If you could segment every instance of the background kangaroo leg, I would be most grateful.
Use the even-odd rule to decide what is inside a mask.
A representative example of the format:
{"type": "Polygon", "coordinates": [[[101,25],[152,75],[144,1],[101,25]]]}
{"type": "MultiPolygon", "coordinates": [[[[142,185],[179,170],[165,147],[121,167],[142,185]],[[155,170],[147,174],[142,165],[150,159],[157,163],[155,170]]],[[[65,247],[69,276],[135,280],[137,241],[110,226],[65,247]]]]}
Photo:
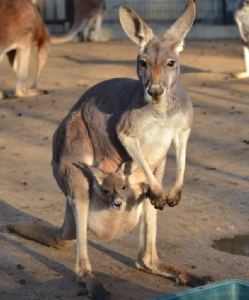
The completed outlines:
{"type": "Polygon", "coordinates": [[[106,8],[105,8],[100,15],[97,16],[96,21],[95,31],[94,40],[95,41],[97,42],[99,39],[101,31],[101,28],[102,22],[106,12],[106,8]]]}
{"type": "Polygon", "coordinates": [[[236,73],[234,76],[239,79],[246,78],[248,78],[249,76],[249,50],[247,46],[245,46],[243,47],[244,53],[244,57],[246,69],[246,72],[244,72],[236,73]]]}
{"type": "Polygon", "coordinates": [[[46,43],[39,45],[38,52],[38,64],[36,77],[32,86],[30,92],[32,91],[34,93],[38,93],[38,89],[37,91],[39,77],[42,70],[47,59],[50,48],[50,44],[49,43],[46,43]]]}
{"type": "Polygon", "coordinates": [[[93,20],[89,20],[85,26],[83,30],[83,36],[82,38],[82,34],[80,31],[81,35],[81,40],[78,41],[82,41],[87,42],[89,38],[89,30],[91,26],[92,25],[94,20],[92,19],[93,20]]]}
{"type": "Polygon", "coordinates": [[[20,97],[35,96],[38,94],[37,91],[28,91],[26,88],[27,79],[28,73],[29,61],[31,49],[31,45],[21,49],[18,49],[18,64],[17,79],[17,83],[15,91],[15,96],[20,97]]]}

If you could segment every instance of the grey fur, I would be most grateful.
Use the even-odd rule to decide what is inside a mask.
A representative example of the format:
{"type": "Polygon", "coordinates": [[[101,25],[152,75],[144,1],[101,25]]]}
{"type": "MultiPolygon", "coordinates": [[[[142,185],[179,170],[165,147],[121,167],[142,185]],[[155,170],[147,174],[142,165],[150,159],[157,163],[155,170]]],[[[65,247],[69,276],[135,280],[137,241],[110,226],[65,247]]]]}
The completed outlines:
{"type": "MultiPolygon", "coordinates": [[[[87,252],[87,227],[101,238],[113,238],[117,235],[113,228],[121,230],[123,222],[119,223],[122,214],[118,217],[106,219],[105,213],[111,213],[101,209],[96,212],[91,206],[94,200],[97,207],[103,204],[99,199],[96,203],[94,193],[98,191],[87,175],[80,168],[79,162],[95,167],[106,173],[116,172],[119,166],[125,162],[132,159],[134,165],[126,171],[127,181],[136,196],[130,207],[126,206],[125,211],[130,229],[136,225],[132,220],[141,218],[139,251],[136,264],[139,269],[167,277],[174,278],[176,282],[194,286],[205,284],[205,280],[175,266],[159,261],[156,250],[156,208],[162,209],[166,203],[170,206],[178,205],[183,187],[183,179],[185,167],[186,147],[193,116],[192,103],[181,83],[180,79],[179,52],[182,48],[183,39],[193,23],[195,15],[195,6],[193,0],[189,0],[183,15],[180,19],[181,31],[178,35],[178,22],[162,37],[155,36],[152,31],[135,12],[124,6],[120,6],[120,19],[125,31],[134,42],[140,47],[137,66],[139,80],[119,78],[102,82],[93,87],[82,96],[59,126],[53,137],[53,157],[52,162],[54,175],[61,189],[67,198],[67,209],[63,226],[56,234],[57,242],[72,240],[75,236],[74,224],[76,224],[77,248],[75,271],[79,282],[83,281],[88,287],[90,294],[95,299],[108,299],[108,292],[104,293],[104,289],[91,272],[91,267],[87,252]],[[174,186],[166,198],[161,184],[164,173],[167,152],[173,140],[176,146],[177,168],[177,178],[174,186]],[[150,201],[140,183],[150,185],[150,201]],[[100,289],[103,297],[98,298],[95,292],[100,289]],[[95,213],[95,222],[91,221],[95,213]],[[139,196],[141,201],[137,202],[139,196]]],[[[12,224],[12,229],[17,231],[19,227],[12,224]]],[[[53,230],[46,235],[55,234],[53,230]]]]}

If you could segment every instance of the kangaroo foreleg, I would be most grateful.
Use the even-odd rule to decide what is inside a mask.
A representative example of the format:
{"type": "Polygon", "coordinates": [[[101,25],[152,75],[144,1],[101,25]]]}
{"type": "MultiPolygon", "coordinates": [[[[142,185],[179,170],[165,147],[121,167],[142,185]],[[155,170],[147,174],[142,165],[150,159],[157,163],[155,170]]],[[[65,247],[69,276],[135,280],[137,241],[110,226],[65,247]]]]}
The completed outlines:
{"type": "Polygon", "coordinates": [[[204,278],[196,276],[185,270],[164,262],[161,262],[158,258],[156,248],[156,244],[157,212],[150,203],[148,198],[143,203],[142,219],[141,221],[140,234],[139,251],[136,264],[137,268],[143,271],[163,276],[167,278],[174,279],[178,284],[182,284],[187,285],[192,287],[207,284],[204,278]]]}
{"type": "Polygon", "coordinates": [[[183,131],[178,135],[174,138],[175,145],[176,149],[176,157],[177,167],[176,182],[174,186],[169,193],[167,197],[167,204],[172,207],[180,203],[181,195],[183,189],[184,175],[185,171],[186,157],[187,143],[190,132],[190,129],[187,130],[183,131]]]}
{"type": "Polygon", "coordinates": [[[150,187],[150,196],[151,202],[155,207],[156,208],[163,209],[165,204],[166,204],[166,198],[162,187],[158,182],[154,176],[148,164],[145,159],[141,149],[140,144],[138,139],[127,136],[121,132],[119,132],[118,135],[120,140],[124,146],[131,157],[136,161],[138,165],[141,169],[145,176],[148,183],[150,187]]]}

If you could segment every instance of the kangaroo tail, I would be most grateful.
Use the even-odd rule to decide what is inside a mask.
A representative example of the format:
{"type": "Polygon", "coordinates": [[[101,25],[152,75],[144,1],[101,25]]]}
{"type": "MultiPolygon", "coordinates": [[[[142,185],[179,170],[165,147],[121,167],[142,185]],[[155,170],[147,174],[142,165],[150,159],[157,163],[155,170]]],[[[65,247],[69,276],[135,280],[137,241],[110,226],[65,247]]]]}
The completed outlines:
{"type": "Polygon", "coordinates": [[[53,225],[44,223],[45,222],[33,221],[29,222],[25,221],[20,221],[18,222],[12,223],[7,225],[8,229],[17,233],[25,237],[38,242],[58,249],[62,249],[69,246],[73,245],[75,242],[74,240],[62,240],[60,237],[60,228],[57,227],[53,225]]]}
{"type": "Polygon", "coordinates": [[[84,19],[82,22],[82,20],[73,24],[73,26],[67,34],[61,37],[51,37],[50,41],[52,45],[53,44],[61,44],[66,43],[73,39],[77,34],[79,32],[83,30],[83,29],[86,25],[88,21],[89,20],[84,19]]]}

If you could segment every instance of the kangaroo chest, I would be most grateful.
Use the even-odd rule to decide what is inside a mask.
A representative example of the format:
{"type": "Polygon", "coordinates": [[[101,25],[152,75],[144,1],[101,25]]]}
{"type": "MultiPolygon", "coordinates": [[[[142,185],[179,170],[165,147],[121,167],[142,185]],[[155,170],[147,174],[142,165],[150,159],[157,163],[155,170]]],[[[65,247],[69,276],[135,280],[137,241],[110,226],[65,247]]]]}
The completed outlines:
{"type": "Polygon", "coordinates": [[[144,123],[139,132],[138,139],[144,156],[146,160],[149,164],[154,164],[161,160],[166,154],[171,144],[173,138],[177,135],[181,128],[181,124],[177,122],[173,119],[166,118],[160,117],[162,118],[154,118],[144,123]]]}

